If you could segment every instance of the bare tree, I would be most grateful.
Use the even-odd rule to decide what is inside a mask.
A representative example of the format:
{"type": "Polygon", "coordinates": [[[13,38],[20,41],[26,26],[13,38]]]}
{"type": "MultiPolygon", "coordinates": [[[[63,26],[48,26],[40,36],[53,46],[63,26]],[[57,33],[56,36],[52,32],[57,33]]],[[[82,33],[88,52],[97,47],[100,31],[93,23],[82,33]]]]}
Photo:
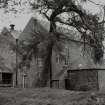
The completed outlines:
{"type": "MultiPolygon", "coordinates": [[[[81,33],[81,37],[84,43],[84,49],[85,47],[85,43],[87,43],[93,48],[92,50],[93,58],[95,62],[99,62],[103,56],[103,47],[102,43],[103,39],[102,33],[99,33],[100,30],[103,30],[103,25],[99,30],[99,26],[100,27],[98,22],[99,18],[95,15],[90,14],[85,11],[79,3],[78,0],[45,0],[41,0],[37,2],[38,3],[33,5],[34,9],[38,8],[41,14],[42,14],[47,18],[50,23],[50,28],[49,32],[52,33],[53,33],[53,37],[60,38],[56,33],[56,29],[57,25],[56,24],[57,22],[62,24],[63,25],[73,26],[75,28],[81,33]],[[61,15],[65,13],[68,14],[66,21],[64,19],[63,20],[61,15]],[[97,33],[96,31],[97,29],[97,33]],[[38,6],[35,6],[36,5],[38,6]]],[[[50,85],[52,88],[52,82],[51,84],[52,76],[52,69],[51,65],[52,53],[54,42],[53,40],[50,40],[48,45],[47,48],[47,52],[45,60],[44,69],[44,70],[42,71],[49,72],[50,85]]],[[[83,2],[86,2],[88,0],[83,0],[83,2]]]]}

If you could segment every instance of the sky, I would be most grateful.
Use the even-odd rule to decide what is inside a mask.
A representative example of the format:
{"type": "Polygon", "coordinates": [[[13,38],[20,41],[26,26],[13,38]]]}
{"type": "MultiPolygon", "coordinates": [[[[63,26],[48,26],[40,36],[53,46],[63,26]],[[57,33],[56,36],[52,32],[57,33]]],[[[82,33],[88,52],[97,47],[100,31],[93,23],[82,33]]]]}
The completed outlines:
{"type": "MultiPolygon", "coordinates": [[[[28,0],[21,0],[23,1],[21,5],[22,6],[16,6],[16,8],[19,12],[15,14],[13,12],[5,13],[3,12],[7,10],[3,9],[0,9],[0,32],[3,28],[4,27],[8,27],[8,29],[10,24],[15,24],[16,31],[17,30],[23,30],[25,26],[30,18],[30,17],[34,16],[38,18],[39,19],[44,19],[36,12],[34,12],[30,11],[30,7],[28,3],[25,2],[28,0]]],[[[87,3],[83,3],[82,5],[87,11],[92,13],[95,14],[100,13],[98,12],[103,12],[102,9],[103,8],[99,8],[101,7],[93,4],[94,3],[88,2],[87,3]]],[[[95,3],[104,5],[105,4],[105,0],[90,0],[92,1],[96,2],[95,3]]],[[[7,8],[11,9],[12,7],[11,1],[9,4],[10,6],[7,8]]],[[[16,0],[16,2],[19,2],[19,0],[16,0]]]]}
{"type": "MultiPolygon", "coordinates": [[[[102,6],[96,5],[91,2],[88,2],[83,4],[84,7],[91,12],[94,13],[100,12],[100,9],[102,9],[102,6]],[[101,7],[101,8],[100,8],[101,7]]],[[[105,5],[105,0],[90,0],[97,4],[96,4],[105,5]]]]}

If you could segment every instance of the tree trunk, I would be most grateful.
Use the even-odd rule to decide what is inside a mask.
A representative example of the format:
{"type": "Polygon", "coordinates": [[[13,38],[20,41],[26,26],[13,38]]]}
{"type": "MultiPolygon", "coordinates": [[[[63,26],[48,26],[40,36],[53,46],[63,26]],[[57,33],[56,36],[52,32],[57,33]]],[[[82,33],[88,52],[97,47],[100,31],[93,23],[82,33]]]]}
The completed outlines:
{"type": "MultiPolygon", "coordinates": [[[[49,39],[50,40],[48,45],[46,49],[47,53],[45,58],[44,56],[44,60],[43,69],[41,75],[41,79],[38,80],[37,85],[40,87],[46,87],[48,82],[49,81],[50,81],[50,85],[49,83],[50,87],[52,87],[52,55],[53,45],[53,41],[49,39]]],[[[48,32],[52,33],[54,31],[55,27],[56,27],[54,22],[50,22],[50,31],[48,32]]]]}

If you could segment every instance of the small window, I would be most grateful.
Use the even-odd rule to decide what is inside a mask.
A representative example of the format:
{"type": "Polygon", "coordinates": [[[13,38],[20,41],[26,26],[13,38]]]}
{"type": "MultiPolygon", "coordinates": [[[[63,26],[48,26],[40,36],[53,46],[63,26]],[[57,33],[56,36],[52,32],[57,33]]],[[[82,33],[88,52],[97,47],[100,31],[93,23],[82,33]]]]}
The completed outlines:
{"type": "Polygon", "coordinates": [[[59,63],[59,57],[57,55],[56,60],[56,62],[59,63]]]}
{"type": "Polygon", "coordinates": [[[68,59],[65,59],[65,65],[68,65],[68,59]]]}
{"type": "Polygon", "coordinates": [[[11,84],[12,82],[12,73],[2,73],[2,83],[5,84],[11,84]]]}
{"type": "Polygon", "coordinates": [[[37,58],[37,63],[40,68],[41,66],[42,68],[43,64],[42,58],[37,58]]]}
{"type": "Polygon", "coordinates": [[[59,65],[62,61],[61,57],[58,55],[56,57],[56,63],[59,63],[59,65]]]}

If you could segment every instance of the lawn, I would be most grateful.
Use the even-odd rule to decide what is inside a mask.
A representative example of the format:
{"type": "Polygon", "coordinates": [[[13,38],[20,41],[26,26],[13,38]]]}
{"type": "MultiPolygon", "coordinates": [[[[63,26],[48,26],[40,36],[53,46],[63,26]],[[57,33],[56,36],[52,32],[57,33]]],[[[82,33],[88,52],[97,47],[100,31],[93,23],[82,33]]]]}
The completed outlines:
{"type": "Polygon", "coordinates": [[[0,105],[105,105],[105,100],[104,102],[105,96],[104,92],[81,92],[71,91],[60,89],[52,89],[46,88],[30,89],[32,88],[28,89],[12,88],[0,88],[0,105]]]}

